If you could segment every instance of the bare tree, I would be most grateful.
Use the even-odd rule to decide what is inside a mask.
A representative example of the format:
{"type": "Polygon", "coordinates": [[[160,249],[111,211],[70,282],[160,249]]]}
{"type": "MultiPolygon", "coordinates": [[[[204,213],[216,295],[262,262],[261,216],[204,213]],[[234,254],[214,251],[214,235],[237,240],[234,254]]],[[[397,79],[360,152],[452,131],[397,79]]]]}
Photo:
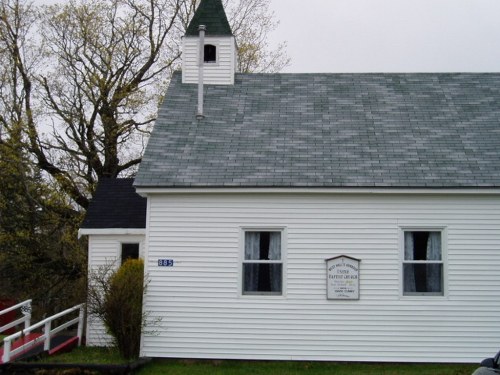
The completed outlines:
{"type": "MultiPolygon", "coordinates": [[[[180,56],[179,48],[168,43],[175,32],[175,25],[181,0],[163,0],[157,1],[135,0],[84,1],[79,3],[72,0],[63,7],[53,6],[45,10],[42,31],[50,56],[57,58],[54,68],[47,74],[42,74],[40,80],[45,105],[50,109],[55,119],[52,137],[46,145],[72,163],[67,167],[91,189],[99,177],[116,177],[120,174],[128,173],[141,162],[142,146],[151,126],[166,77],[180,56]]],[[[88,197],[88,192],[81,192],[77,198],[79,203],[88,197]]]]}
{"type": "Polygon", "coordinates": [[[224,4],[228,14],[228,19],[237,42],[238,48],[238,65],[239,71],[243,73],[256,72],[263,72],[270,73],[279,72],[291,62],[286,53],[286,42],[282,42],[273,50],[269,45],[269,35],[278,25],[274,13],[269,9],[269,0],[225,0],[224,4]]]}
{"type": "MultiPolygon", "coordinates": [[[[158,105],[165,91],[172,72],[180,66],[181,49],[180,40],[195,10],[196,0],[71,0],[52,6],[36,7],[26,0],[0,0],[0,61],[5,62],[0,74],[5,78],[0,85],[0,122],[7,133],[15,122],[22,128],[26,147],[40,169],[50,176],[69,197],[81,207],[87,208],[97,181],[102,177],[114,177],[133,174],[140,162],[146,141],[155,118],[158,105]]],[[[266,0],[224,0],[239,48],[240,71],[277,71],[288,63],[283,44],[274,50],[267,47],[268,34],[277,26],[266,0]]]]}

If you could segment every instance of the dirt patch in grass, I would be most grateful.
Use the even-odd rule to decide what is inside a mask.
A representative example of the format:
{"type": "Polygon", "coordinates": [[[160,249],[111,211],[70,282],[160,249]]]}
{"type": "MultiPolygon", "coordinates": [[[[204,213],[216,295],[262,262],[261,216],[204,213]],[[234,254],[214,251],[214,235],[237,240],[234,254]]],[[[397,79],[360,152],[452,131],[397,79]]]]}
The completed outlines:
{"type": "Polygon", "coordinates": [[[51,356],[47,356],[39,360],[40,363],[67,363],[90,364],[126,364],[133,361],[128,361],[122,358],[121,357],[115,348],[97,347],[79,347],[68,353],[51,356]]]}

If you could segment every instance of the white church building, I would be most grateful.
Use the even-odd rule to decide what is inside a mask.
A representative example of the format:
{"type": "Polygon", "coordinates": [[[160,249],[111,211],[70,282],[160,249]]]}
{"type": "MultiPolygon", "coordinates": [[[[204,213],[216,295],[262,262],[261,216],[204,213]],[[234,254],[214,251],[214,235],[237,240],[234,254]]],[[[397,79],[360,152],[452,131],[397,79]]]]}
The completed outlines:
{"type": "MultiPolygon", "coordinates": [[[[146,357],[275,360],[436,362],[477,362],[500,348],[500,74],[245,74],[236,72],[236,44],[220,0],[202,0],[185,36],[183,69],[173,76],[135,181],[108,181],[101,184],[80,233],[89,237],[89,265],[91,269],[112,259],[142,255],[149,280],[144,306],[151,319],[161,322],[142,337],[141,354],[146,357]]],[[[88,320],[87,342],[96,346],[107,343],[100,323],[88,320]]]]}

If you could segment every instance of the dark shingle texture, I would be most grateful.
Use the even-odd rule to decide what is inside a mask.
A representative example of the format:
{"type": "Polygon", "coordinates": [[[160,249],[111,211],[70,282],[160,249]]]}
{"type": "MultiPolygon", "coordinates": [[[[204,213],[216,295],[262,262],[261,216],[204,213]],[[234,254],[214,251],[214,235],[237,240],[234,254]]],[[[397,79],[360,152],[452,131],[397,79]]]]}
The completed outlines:
{"type": "Polygon", "coordinates": [[[93,198],[87,212],[81,228],[86,229],[122,229],[134,228],[136,229],[145,228],[146,224],[146,218],[147,200],[136,193],[133,185],[134,179],[103,179],[100,180],[93,198]]]}
{"type": "Polygon", "coordinates": [[[181,84],[181,75],[176,72],[171,83],[137,176],[136,185],[146,187],[287,187],[473,188],[500,187],[500,74],[237,74],[234,86],[205,86],[205,120],[195,120],[197,85],[181,84]]]}
{"type": "Polygon", "coordinates": [[[188,36],[199,36],[199,31],[198,29],[200,25],[205,25],[207,29],[205,34],[208,36],[232,36],[232,32],[223,7],[221,0],[202,0],[195,13],[187,29],[186,34],[188,36]]]}

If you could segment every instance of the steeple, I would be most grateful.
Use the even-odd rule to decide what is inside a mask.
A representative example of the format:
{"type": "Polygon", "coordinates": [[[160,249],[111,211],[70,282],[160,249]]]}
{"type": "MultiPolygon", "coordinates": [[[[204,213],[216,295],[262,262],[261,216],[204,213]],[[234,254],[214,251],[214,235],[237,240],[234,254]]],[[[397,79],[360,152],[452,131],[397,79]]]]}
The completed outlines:
{"type": "Polygon", "coordinates": [[[230,85],[234,84],[234,76],[237,64],[237,52],[235,39],[230,26],[221,0],[201,0],[201,1],[186,31],[183,41],[183,58],[182,71],[183,83],[200,83],[200,77],[203,81],[202,84],[213,84],[230,85]],[[200,46],[200,26],[204,26],[204,35],[203,46],[200,46]],[[200,61],[204,62],[200,65],[200,61]]]}
{"type": "Polygon", "coordinates": [[[221,0],[201,0],[201,1],[186,31],[186,36],[198,36],[198,29],[199,25],[205,25],[207,29],[206,36],[233,36],[223,5],[221,0]]]}

